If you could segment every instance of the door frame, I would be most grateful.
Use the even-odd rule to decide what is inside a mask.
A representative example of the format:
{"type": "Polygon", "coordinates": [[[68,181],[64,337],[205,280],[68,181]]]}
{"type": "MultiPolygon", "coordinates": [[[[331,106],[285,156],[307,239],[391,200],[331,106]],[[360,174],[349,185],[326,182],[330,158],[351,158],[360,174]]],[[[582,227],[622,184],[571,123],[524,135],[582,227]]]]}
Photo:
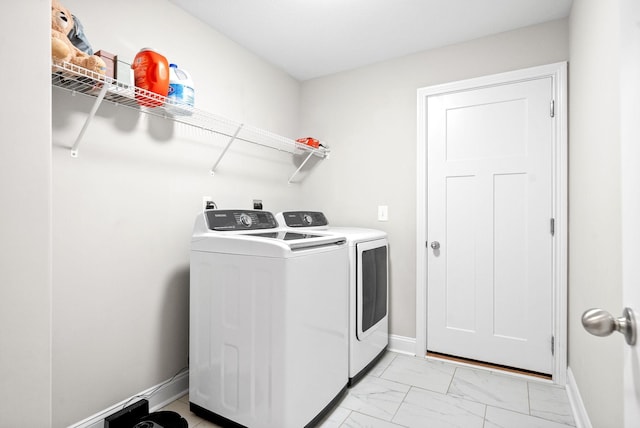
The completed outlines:
{"type": "Polygon", "coordinates": [[[567,369],[567,289],[568,189],[567,62],[560,62],[551,64],[421,88],[417,90],[417,154],[416,273],[416,337],[415,352],[417,356],[426,356],[427,344],[427,161],[427,103],[428,97],[461,91],[542,78],[551,77],[554,105],[553,140],[553,215],[555,219],[555,237],[553,243],[553,330],[555,349],[553,360],[552,379],[555,384],[566,385],[567,369]]]}

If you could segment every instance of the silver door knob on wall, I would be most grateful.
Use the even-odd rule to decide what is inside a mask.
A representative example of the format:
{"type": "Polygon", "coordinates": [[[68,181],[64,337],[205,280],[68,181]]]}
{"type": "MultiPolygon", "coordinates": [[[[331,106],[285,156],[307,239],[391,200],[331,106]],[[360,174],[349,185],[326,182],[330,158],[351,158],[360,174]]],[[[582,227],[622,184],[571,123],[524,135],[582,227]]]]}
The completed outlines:
{"type": "Polygon", "coordinates": [[[431,248],[435,250],[439,249],[440,247],[440,243],[437,241],[433,241],[430,245],[431,248]]]}
{"type": "Polygon", "coordinates": [[[585,329],[590,333],[597,336],[607,336],[616,331],[622,333],[625,337],[627,344],[634,346],[636,342],[636,332],[637,328],[634,314],[632,309],[626,307],[623,311],[623,316],[618,318],[613,317],[610,313],[602,309],[597,308],[593,308],[584,312],[582,316],[582,323],[585,329]]]}

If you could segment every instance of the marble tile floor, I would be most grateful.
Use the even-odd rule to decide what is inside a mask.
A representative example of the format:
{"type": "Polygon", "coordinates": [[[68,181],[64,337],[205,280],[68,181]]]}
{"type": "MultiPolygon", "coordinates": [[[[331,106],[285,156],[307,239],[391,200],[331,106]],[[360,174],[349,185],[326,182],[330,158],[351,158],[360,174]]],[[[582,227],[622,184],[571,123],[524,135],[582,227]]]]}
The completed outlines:
{"type": "MultiPolygon", "coordinates": [[[[466,366],[450,362],[422,359],[395,353],[389,351],[368,374],[348,392],[339,404],[320,424],[320,428],[480,428],[566,428],[575,426],[565,389],[554,385],[547,381],[466,366]]],[[[218,426],[195,415],[189,411],[188,396],[185,395],[162,409],[176,411],[188,420],[189,427],[205,428],[218,426]]]]}

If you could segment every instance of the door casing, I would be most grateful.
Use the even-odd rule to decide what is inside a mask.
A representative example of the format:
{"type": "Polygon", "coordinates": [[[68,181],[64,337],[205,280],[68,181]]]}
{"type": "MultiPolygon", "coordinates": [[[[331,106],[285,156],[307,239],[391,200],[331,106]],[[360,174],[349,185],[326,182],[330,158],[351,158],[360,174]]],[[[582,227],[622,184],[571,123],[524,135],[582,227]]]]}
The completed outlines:
{"type": "Polygon", "coordinates": [[[426,357],[427,343],[427,172],[427,99],[431,96],[484,87],[548,77],[552,77],[553,107],[554,120],[553,127],[553,214],[555,221],[555,233],[553,243],[553,321],[554,349],[552,378],[555,384],[566,385],[567,349],[567,214],[568,165],[567,110],[567,62],[551,64],[422,88],[417,90],[417,159],[416,268],[416,355],[426,357]]]}

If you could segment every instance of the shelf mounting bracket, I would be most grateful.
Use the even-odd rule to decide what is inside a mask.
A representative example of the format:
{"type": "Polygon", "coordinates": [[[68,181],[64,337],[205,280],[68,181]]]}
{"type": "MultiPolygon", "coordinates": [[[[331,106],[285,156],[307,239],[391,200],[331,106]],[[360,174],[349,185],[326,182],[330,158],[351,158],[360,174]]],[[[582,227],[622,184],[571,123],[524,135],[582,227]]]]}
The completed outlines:
{"type": "Polygon", "coordinates": [[[85,121],[85,122],[74,143],[71,150],[71,156],[77,159],[78,155],[78,147],[90,123],[94,117],[96,113],[98,108],[105,96],[109,85],[105,81],[95,101],[90,112],[85,121]]]}
{"type": "Polygon", "coordinates": [[[288,184],[292,184],[292,181],[294,178],[300,171],[311,157],[314,153],[312,150],[307,156],[303,162],[301,164],[291,176],[288,181],[288,184]]]}
{"type": "Polygon", "coordinates": [[[245,124],[240,124],[239,126],[233,135],[230,139],[225,147],[212,167],[210,171],[210,175],[215,175],[215,170],[222,159],[233,142],[234,142],[244,125],[245,124]]]}

